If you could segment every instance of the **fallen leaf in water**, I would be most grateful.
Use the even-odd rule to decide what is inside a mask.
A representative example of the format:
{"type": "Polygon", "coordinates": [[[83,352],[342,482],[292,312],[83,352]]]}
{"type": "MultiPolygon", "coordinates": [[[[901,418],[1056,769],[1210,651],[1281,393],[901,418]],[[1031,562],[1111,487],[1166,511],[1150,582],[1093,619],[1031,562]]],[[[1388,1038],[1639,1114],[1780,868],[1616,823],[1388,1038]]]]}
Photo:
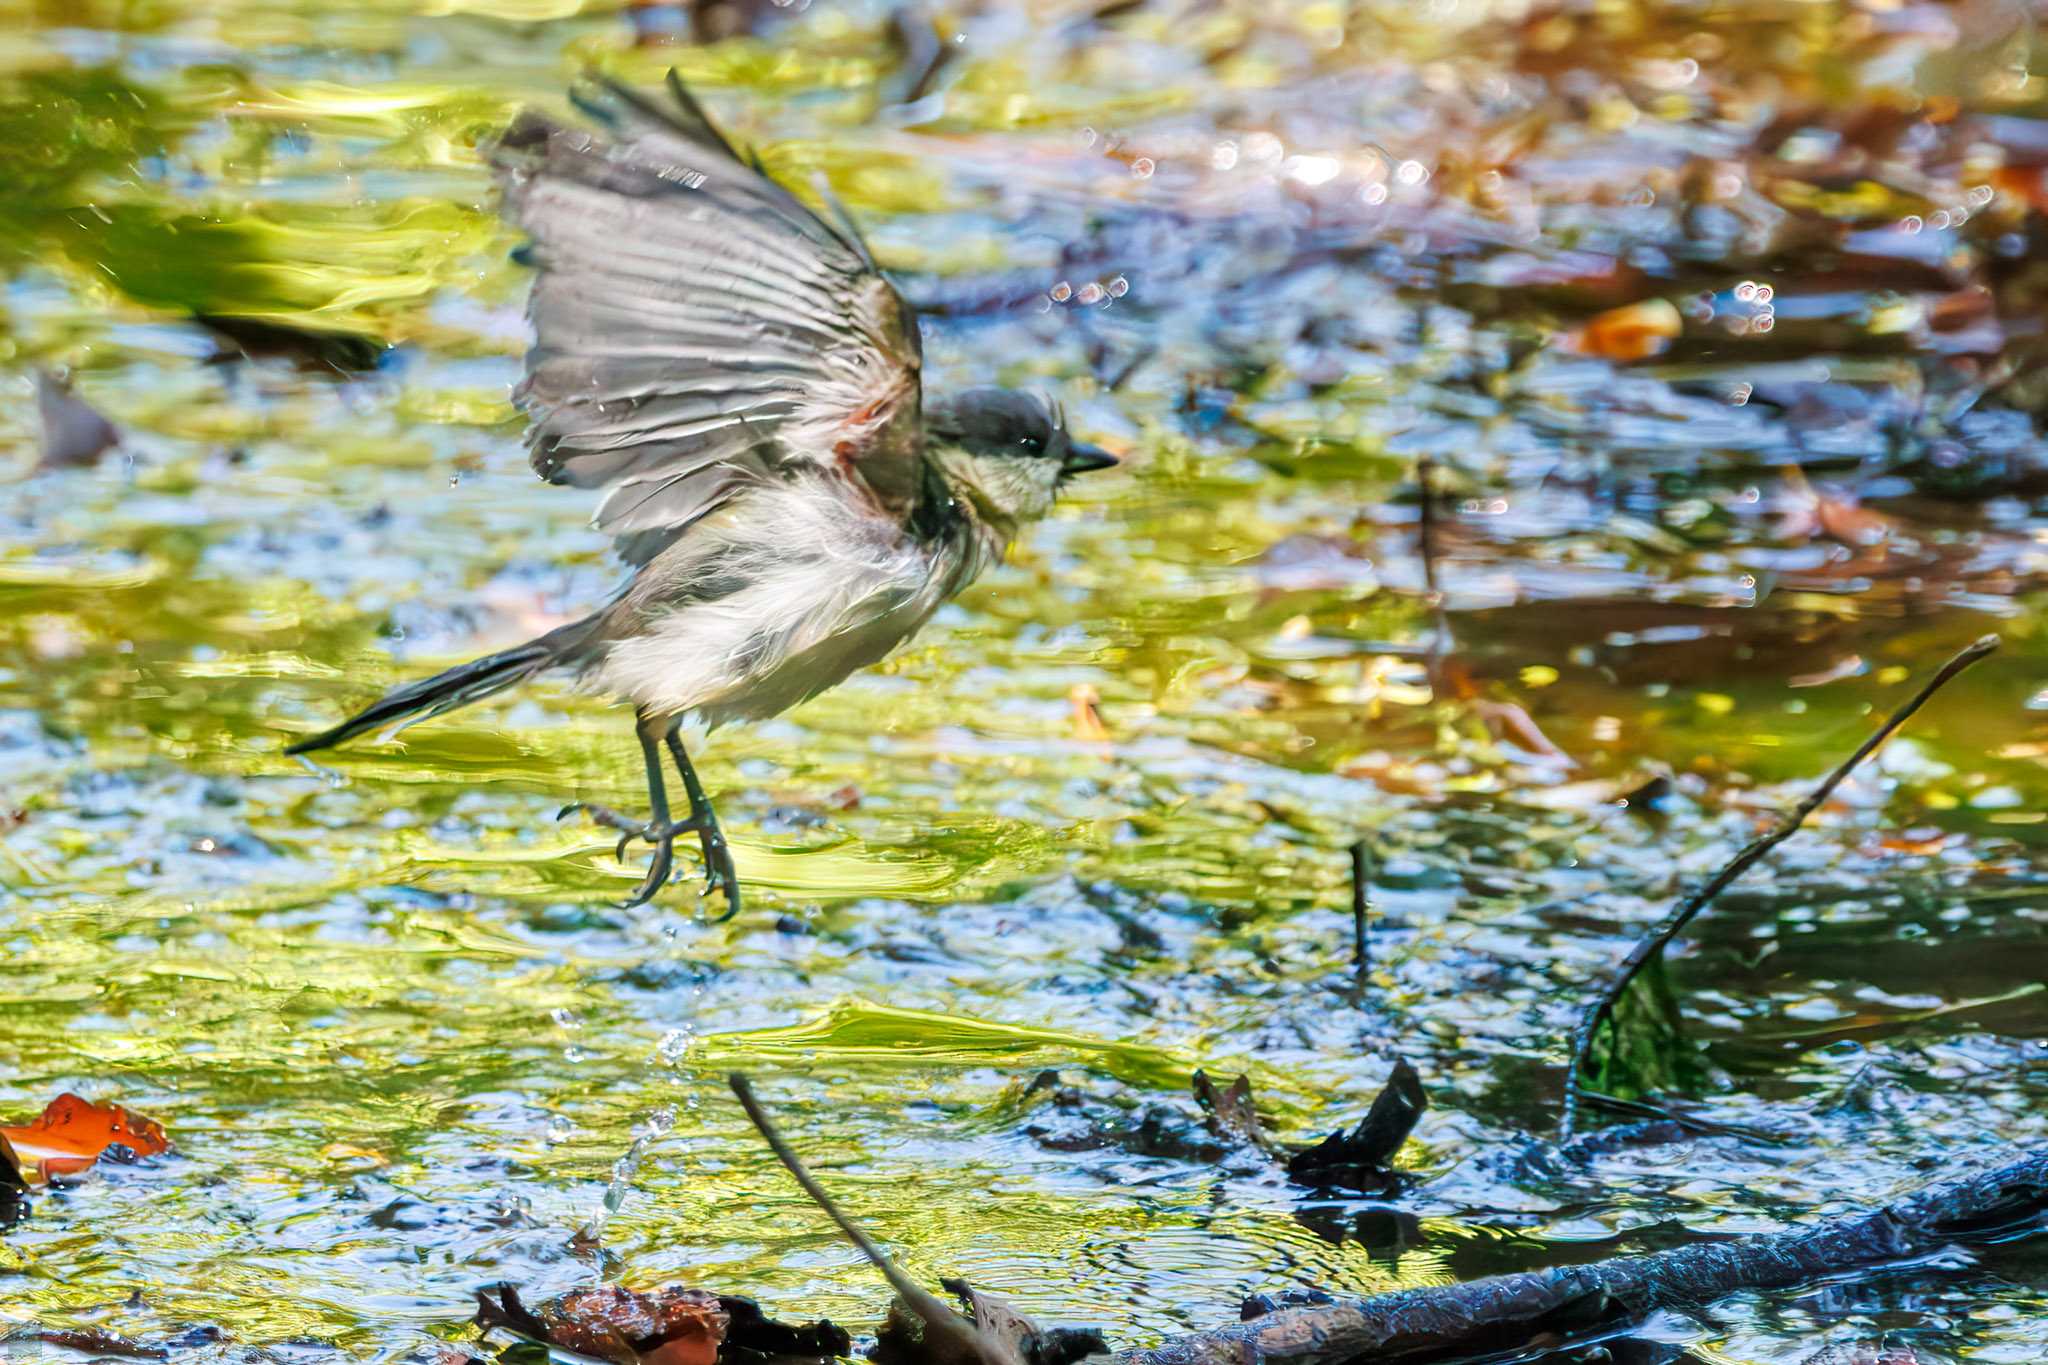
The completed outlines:
{"type": "Polygon", "coordinates": [[[728,1321],[716,1295],[700,1290],[671,1287],[645,1294],[615,1286],[572,1291],[542,1307],[538,1316],[548,1329],[548,1340],[568,1349],[629,1365],[643,1360],[656,1365],[713,1365],[728,1321]]]}
{"type": "Polygon", "coordinates": [[[1893,519],[1859,505],[1853,495],[1833,490],[1814,488],[1799,469],[1789,466],[1784,470],[1789,504],[1774,533],[1782,540],[1804,540],[1820,534],[1850,547],[1865,548],[1879,544],[1893,535],[1893,519]]]}
{"type": "Polygon", "coordinates": [[[171,1353],[163,1346],[138,1342],[107,1332],[95,1329],[77,1330],[34,1330],[20,1335],[49,1345],[103,1357],[109,1356],[151,1360],[165,1360],[171,1353]]]}
{"type": "Polygon", "coordinates": [[[1814,672],[1792,676],[1788,681],[1789,687],[1800,688],[1820,686],[1860,675],[1868,669],[1860,655],[1849,654],[1839,659],[1827,668],[1814,672]]]}
{"type": "Polygon", "coordinates": [[[1075,738],[1090,742],[1106,742],[1111,738],[1098,712],[1099,694],[1093,686],[1085,683],[1077,683],[1069,690],[1069,700],[1072,711],[1072,724],[1075,738]]]}
{"type": "Polygon", "coordinates": [[[1397,1059],[1388,1082],[1354,1130],[1334,1132],[1315,1146],[1295,1154],[1288,1162],[1289,1175],[1295,1182],[1318,1188],[1348,1188],[1371,1194],[1385,1194],[1398,1183],[1389,1163],[1413,1130],[1428,1105],[1417,1071],[1404,1059],[1397,1059]]]}
{"type": "Polygon", "coordinates": [[[0,1126],[0,1139],[23,1175],[43,1181],[88,1170],[102,1154],[123,1152],[140,1157],[168,1152],[170,1144],[161,1125],[118,1106],[94,1104],[68,1091],[51,1101],[37,1120],[28,1125],[0,1126]]]}
{"type": "Polygon", "coordinates": [[[40,463],[45,469],[88,465],[121,441],[119,431],[95,409],[73,394],[68,376],[41,369],[36,373],[35,388],[41,431],[40,463]]]}
{"type": "Polygon", "coordinates": [[[1093,1330],[1064,1328],[1043,1329],[1008,1300],[976,1289],[964,1280],[944,1278],[940,1285],[957,1298],[980,1341],[981,1350],[961,1350],[960,1343],[936,1338],[922,1318],[899,1298],[892,1301],[870,1356],[879,1365],[985,1365],[990,1358],[1011,1360],[1018,1365],[1073,1365],[1091,1357],[1108,1356],[1108,1347],[1101,1334],[1093,1330]]]}
{"type": "Polygon", "coordinates": [[[1801,1365],[1946,1365],[1942,1358],[1922,1354],[1908,1346],[1892,1346],[1879,1343],[1850,1344],[1827,1347],[1816,1355],[1806,1358],[1801,1365]]]}
{"type": "Polygon", "coordinates": [[[1272,1153],[1279,1151],[1277,1145],[1267,1133],[1254,1105],[1249,1078],[1242,1074],[1225,1090],[1219,1090],[1205,1072],[1197,1070],[1193,1078],[1193,1094],[1208,1118],[1210,1129],[1220,1137],[1272,1153]]]}
{"type": "Polygon", "coordinates": [[[1602,312],[1565,336],[1565,345],[1580,354],[1624,362],[1640,361],[1662,354],[1681,333],[1684,323],[1677,307],[1665,299],[1652,299],[1602,312]]]}
{"type": "Polygon", "coordinates": [[[1571,756],[1549,739],[1525,709],[1517,704],[1480,699],[1472,703],[1474,710],[1496,739],[1517,742],[1526,750],[1534,755],[1568,767],[1578,766],[1571,756]]]}
{"type": "Polygon", "coordinates": [[[610,1286],[574,1291],[529,1310],[511,1284],[500,1284],[477,1292],[476,1324],[483,1329],[501,1328],[520,1337],[622,1365],[713,1365],[723,1357],[729,1365],[762,1365],[796,1359],[815,1361],[848,1355],[852,1342],[844,1331],[824,1319],[806,1326],[792,1326],[765,1317],[753,1300],[676,1286],[645,1292],[610,1286]]]}

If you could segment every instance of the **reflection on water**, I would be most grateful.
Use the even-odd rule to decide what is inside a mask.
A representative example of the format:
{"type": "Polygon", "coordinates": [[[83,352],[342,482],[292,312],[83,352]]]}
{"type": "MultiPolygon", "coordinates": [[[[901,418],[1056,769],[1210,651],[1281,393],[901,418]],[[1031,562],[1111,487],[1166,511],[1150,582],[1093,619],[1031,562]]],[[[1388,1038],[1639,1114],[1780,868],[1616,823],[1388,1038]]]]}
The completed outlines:
{"type": "MultiPolygon", "coordinates": [[[[870,1324],[881,1288],[763,1156],[718,1078],[745,1065],[837,1192],[924,1277],[955,1274],[1126,1342],[1232,1317],[1239,1295],[1308,1284],[1361,1293],[1782,1225],[2043,1135],[2042,831],[2040,317],[2048,130],[2030,31],[2001,5],[1736,3],[1695,9],[1238,5],[632,8],[542,0],[318,5],[0,1],[0,468],[0,993],[0,1108],[25,1114],[68,1087],[163,1117],[180,1154],[46,1197],[0,1249],[0,1318],[150,1335],[216,1323],[230,1352],[385,1355],[458,1331],[474,1285],[685,1280],[870,1324]],[[1129,474],[1091,485],[903,656],[793,715],[705,747],[752,903],[732,924],[701,925],[686,889],[636,914],[610,909],[639,876],[557,806],[639,798],[629,728],[602,704],[544,689],[303,767],[279,749],[399,678],[545,630],[614,582],[577,497],[531,479],[506,397],[523,345],[522,288],[475,149],[522,102],[551,104],[587,62],[645,81],[674,65],[779,175],[826,178],[924,305],[933,384],[1000,382],[1055,390],[1081,429],[1129,451],[1129,474]],[[1549,1127],[1574,1004],[1680,884],[1714,868],[1955,646],[1991,628],[2008,639],[1696,930],[1668,973],[1720,1118],[1780,1136],[1617,1149],[1563,1175],[1523,1149],[1549,1127]],[[1032,1136],[1040,1068],[1125,1106],[1180,1103],[1191,1069],[1250,1074],[1277,1129],[1303,1140],[1357,1116],[1399,1053],[1431,1089],[1396,1209],[1308,1198],[1258,1173],[1125,1150],[1055,1151],[1032,1136]],[[95,468],[37,470],[36,371],[61,371],[125,436],[95,468]],[[1363,831],[1378,851],[1374,974],[1350,989],[1346,846],[1363,831]],[[673,1109],[595,1257],[567,1249],[647,1116],[673,1109]],[[1433,575],[1419,556],[1427,456],[1433,575]]],[[[2026,1247],[1865,1283],[1727,1303],[1711,1322],[1662,1325],[1705,1358],[1783,1361],[1885,1332],[1987,1362],[2040,1356],[2044,1266],[2026,1247]]]]}

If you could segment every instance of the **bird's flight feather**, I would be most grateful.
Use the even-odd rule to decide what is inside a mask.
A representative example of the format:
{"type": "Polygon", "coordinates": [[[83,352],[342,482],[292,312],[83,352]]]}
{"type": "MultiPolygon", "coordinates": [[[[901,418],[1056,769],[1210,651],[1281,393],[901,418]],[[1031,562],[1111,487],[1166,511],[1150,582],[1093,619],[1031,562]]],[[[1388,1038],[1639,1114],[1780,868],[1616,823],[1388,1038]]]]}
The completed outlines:
{"type": "Polygon", "coordinates": [[[674,77],[659,105],[610,81],[586,82],[575,101],[604,131],[569,129],[537,114],[523,114],[492,151],[510,217],[531,236],[530,258],[539,269],[528,309],[537,335],[516,400],[531,418],[528,440],[534,467],[551,482],[608,490],[596,518],[630,562],[644,564],[699,518],[746,486],[800,466],[812,473],[827,465],[851,479],[891,519],[906,516],[922,490],[921,353],[914,313],[874,267],[858,239],[822,220],[733,149],[674,77]]]}

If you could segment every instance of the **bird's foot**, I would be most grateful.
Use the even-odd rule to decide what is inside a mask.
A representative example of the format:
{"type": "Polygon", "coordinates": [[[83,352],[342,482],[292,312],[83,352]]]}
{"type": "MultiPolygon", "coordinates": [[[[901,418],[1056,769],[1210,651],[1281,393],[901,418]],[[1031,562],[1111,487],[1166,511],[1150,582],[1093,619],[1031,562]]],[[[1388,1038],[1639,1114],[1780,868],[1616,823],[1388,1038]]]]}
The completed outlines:
{"type": "Polygon", "coordinates": [[[649,902],[667,880],[673,867],[673,841],[683,833],[697,833],[706,866],[705,895],[722,889],[728,906],[720,922],[736,914],[740,906],[736,873],[728,846],[711,812],[665,823],[635,820],[605,806],[588,803],[572,803],[558,812],[558,821],[580,811],[600,826],[621,831],[614,857],[623,862],[628,846],[637,838],[655,846],[647,875],[623,908],[632,908],[649,902]]]}
{"type": "Polygon", "coordinates": [[[708,896],[714,889],[722,891],[727,910],[714,922],[729,920],[738,913],[741,905],[737,878],[729,847],[713,813],[708,808],[702,812],[701,823],[696,826],[705,867],[705,882],[701,895],[708,896]]]}

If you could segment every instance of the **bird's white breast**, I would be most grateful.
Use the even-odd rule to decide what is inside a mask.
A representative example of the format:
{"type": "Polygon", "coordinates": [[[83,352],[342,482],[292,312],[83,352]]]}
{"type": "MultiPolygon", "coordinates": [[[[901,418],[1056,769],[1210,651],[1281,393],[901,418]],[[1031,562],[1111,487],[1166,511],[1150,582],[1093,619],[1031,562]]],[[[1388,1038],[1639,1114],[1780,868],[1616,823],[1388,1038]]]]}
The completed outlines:
{"type": "Polygon", "coordinates": [[[1000,546],[968,529],[925,541],[845,495],[833,480],[804,479],[751,489],[696,527],[648,567],[625,601],[632,609],[633,629],[613,641],[585,674],[584,683],[663,714],[692,713],[709,725],[774,715],[879,660],[920,629],[940,604],[971,580],[1000,546]],[[690,597],[712,578],[733,589],[704,601],[690,597]]]}

